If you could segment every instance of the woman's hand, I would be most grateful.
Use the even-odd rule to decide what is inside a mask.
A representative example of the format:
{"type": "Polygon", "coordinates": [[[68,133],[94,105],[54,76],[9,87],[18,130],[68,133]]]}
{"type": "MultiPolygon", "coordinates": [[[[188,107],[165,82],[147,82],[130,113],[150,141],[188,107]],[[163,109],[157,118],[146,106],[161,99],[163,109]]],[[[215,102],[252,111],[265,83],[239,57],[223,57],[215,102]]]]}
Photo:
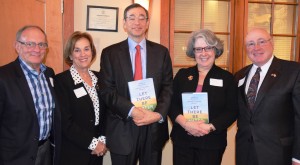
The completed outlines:
{"type": "Polygon", "coordinates": [[[105,154],[107,151],[106,145],[103,143],[99,141],[96,147],[91,153],[93,155],[101,156],[105,155],[105,154]]]}
{"type": "Polygon", "coordinates": [[[197,137],[203,136],[209,133],[210,131],[210,125],[205,123],[204,121],[186,121],[183,127],[189,134],[197,137]]]}

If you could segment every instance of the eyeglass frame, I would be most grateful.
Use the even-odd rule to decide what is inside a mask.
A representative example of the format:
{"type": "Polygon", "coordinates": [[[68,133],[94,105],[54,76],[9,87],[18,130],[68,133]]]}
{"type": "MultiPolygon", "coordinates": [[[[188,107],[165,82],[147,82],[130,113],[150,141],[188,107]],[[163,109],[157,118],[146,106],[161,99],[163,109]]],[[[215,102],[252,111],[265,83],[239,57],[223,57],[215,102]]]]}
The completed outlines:
{"type": "Polygon", "coordinates": [[[203,51],[206,52],[211,52],[212,51],[217,47],[213,46],[207,46],[205,47],[194,47],[193,50],[194,53],[203,53],[203,51]],[[200,51],[196,50],[199,49],[200,49],[200,51]]]}
{"type": "Polygon", "coordinates": [[[38,45],[39,48],[43,50],[47,49],[48,47],[48,43],[46,42],[42,42],[38,43],[30,41],[25,42],[17,40],[17,42],[18,42],[23,45],[25,45],[26,48],[32,49],[36,47],[38,45]],[[32,44],[34,45],[29,45],[32,44]]]}
{"type": "Polygon", "coordinates": [[[144,15],[137,16],[137,17],[133,15],[131,15],[124,18],[127,19],[128,19],[129,22],[133,22],[137,19],[139,21],[147,21],[148,19],[148,17],[144,15]]]}
{"type": "Polygon", "coordinates": [[[273,39],[271,38],[267,39],[268,40],[264,39],[258,39],[257,42],[251,41],[245,44],[246,46],[246,48],[251,49],[255,48],[257,45],[261,47],[267,46],[266,45],[267,43],[273,39]],[[248,45],[251,44],[253,45],[248,45]]]}

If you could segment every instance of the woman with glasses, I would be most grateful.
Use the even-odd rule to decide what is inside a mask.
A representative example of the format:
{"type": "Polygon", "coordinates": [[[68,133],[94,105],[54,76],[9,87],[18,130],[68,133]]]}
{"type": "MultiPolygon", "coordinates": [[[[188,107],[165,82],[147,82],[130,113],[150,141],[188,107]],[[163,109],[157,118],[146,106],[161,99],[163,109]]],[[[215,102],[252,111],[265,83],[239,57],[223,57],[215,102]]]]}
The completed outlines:
{"type": "Polygon", "coordinates": [[[173,165],[217,165],[221,164],[223,154],[227,144],[227,128],[236,120],[237,114],[237,86],[234,81],[232,74],[215,65],[215,59],[221,56],[224,50],[222,41],[212,32],[206,29],[202,29],[192,33],[188,41],[186,53],[189,58],[194,58],[197,64],[192,67],[180,69],[176,75],[173,82],[173,94],[171,108],[168,115],[172,121],[173,125],[171,136],[173,143],[173,165]],[[200,114],[189,112],[193,119],[189,119],[183,113],[182,93],[186,93],[187,92],[198,93],[203,92],[207,93],[208,115],[208,120],[204,120],[196,116],[200,114]]]}
{"type": "Polygon", "coordinates": [[[69,70],[63,72],[57,75],[55,81],[55,88],[60,102],[62,121],[62,136],[61,165],[102,165],[102,160],[106,150],[104,131],[104,106],[101,100],[98,85],[99,80],[98,73],[89,69],[96,55],[96,50],[91,36],[87,33],[77,31],[72,34],[68,40],[64,49],[64,58],[67,64],[71,66],[69,70]]]}

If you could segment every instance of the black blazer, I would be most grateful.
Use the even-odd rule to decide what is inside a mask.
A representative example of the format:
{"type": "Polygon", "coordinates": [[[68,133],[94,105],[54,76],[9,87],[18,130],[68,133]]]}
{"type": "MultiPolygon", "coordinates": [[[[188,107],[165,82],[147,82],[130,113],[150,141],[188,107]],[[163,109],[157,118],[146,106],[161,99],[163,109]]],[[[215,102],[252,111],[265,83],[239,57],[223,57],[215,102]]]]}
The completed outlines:
{"type": "MultiPolygon", "coordinates": [[[[111,152],[118,154],[128,155],[132,149],[133,140],[132,135],[132,131],[136,131],[133,127],[134,124],[131,118],[128,118],[129,111],[133,105],[131,102],[128,87],[128,82],[133,80],[132,65],[130,59],[128,41],[126,40],[119,43],[115,44],[103,49],[101,57],[101,68],[100,73],[103,78],[103,82],[100,83],[100,87],[103,91],[101,95],[106,104],[108,109],[107,114],[107,145],[111,152]]],[[[165,122],[161,123],[154,123],[150,125],[151,132],[152,146],[154,150],[158,149],[161,150],[168,138],[168,131],[167,118],[166,118],[171,99],[172,91],[172,66],[170,56],[167,48],[153,42],[146,40],[147,52],[147,78],[153,78],[157,101],[157,106],[155,111],[161,114],[165,122]]]]}
{"type": "Polygon", "coordinates": [[[237,86],[233,79],[233,75],[227,71],[220,68],[215,65],[214,64],[205,78],[203,85],[202,92],[207,92],[208,94],[209,122],[215,126],[216,130],[208,135],[200,137],[196,137],[188,135],[187,133],[175,120],[178,115],[183,114],[182,105],[182,98],[181,94],[184,92],[195,92],[198,84],[199,75],[198,71],[197,66],[192,67],[188,68],[184,68],[179,70],[174,79],[173,86],[173,91],[174,91],[172,99],[171,107],[169,111],[169,116],[173,124],[173,128],[171,134],[173,144],[178,145],[192,147],[196,147],[204,149],[220,149],[226,147],[227,143],[226,139],[227,137],[227,128],[236,120],[237,112],[238,112],[237,105],[237,86]],[[210,83],[210,79],[216,79],[224,81],[222,86],[217,86],[210,83]]]}
{"type": "Polygon", "coordinates": [[[236,161],[237,165],[242,165],[246,164],[247,158],[247,153],[250,143],[254,143],[255,148],[257,155],[259,164],[286,165],[291,164],[292,156],[300,161],[300,67],[298,63],[278,59],[275,56],[258,92],[256,101],[254,106],[254,110],[250,111],[247,106],[245,90],[245,86],[248,76],[249,71],[253,65],[248,66],[236,73],[235,77],[238,83],[239,81],[238,96],[239,114],[237,122],[238,129],[236,137],[236,161]]]}
{"type": "MultiPolygon", "coordinates": [[[[19,59],[4,66],[0,67],[0,165],[33,165],[36,157],[38,149],[39,133],[39,126],[34,104],[28,83],[19,63],[19,59]]],[[[53,87],[51,85],[50,78],[54,77],[54,72],[51,68],[47,67],[45,74],[50,90],[55,102],[55,108],[53,114],[53,124],[51,132],[55,145],[55,155],[54,164],[58,164],[60,152],[60,138],[61,134],[59,105],[56,98],[53,87]]]]}
{"type": "MultiPolygon", "coordinates": [[[[82,83],[75,85],[69,70],[67,70],[55,76],[55,89],[58,97],[61,104],[62,126],[62,138],[61,161],[61,165],[68,164],[77,165],[81,165],[88,164],[90,156],[92,151],[88,149],[89,146],[92,141],[93,137],[97,138],[101,135],[104,135],[104,118],[105,114],[104,105],[101,99],[99,101],[100,105],[99,110],[99,129],[95,129],[95,115],[94,110],[93,103],[87,91],[82,83]],[[87,94],[79,98],[76,97],[74,90],[79,88],[83,88],[87,94]]],[[[100,99],[100,94],[98,90],[98,96],[100,99]]],[[[98,73],[94,72],[97,77],[98,73]]]]}

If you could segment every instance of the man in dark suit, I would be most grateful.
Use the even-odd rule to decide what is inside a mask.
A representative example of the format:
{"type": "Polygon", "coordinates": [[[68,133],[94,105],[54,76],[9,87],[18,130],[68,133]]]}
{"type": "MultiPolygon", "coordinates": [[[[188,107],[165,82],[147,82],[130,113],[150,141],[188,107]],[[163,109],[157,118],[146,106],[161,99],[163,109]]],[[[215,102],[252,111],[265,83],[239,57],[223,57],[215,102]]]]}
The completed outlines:
{"type": "Polygon", "coordinates": [[[15,61],[4,66],[0,67],[0,165],[47,165],[58,164],[60,141],[60,118],[57,101],[54,94],[53,81],[54,71],[42,64],[48,47],[46,35],[44,31],[39,26],[25,26],[17,32],[15,47],[18,57],[15,61]],[[54,146],[54,152],[51,151],[54,146]]]}
{"type": "Polygon", "coordinates": [[[299,64],[295,62],[282,60],[277,58],[273,55],[274,43],[273,38],[263,29],[256,28],[248,32],[245,41],[246,50],[249,58],[254,64],[248,66],[237,72],[235,77],[238,82],[239,91],[238,95],[239,109],[239,115],[237,124],[238,128],[236,139],[236,161],[237,165],[265,165],[269,164],[276,165],[299,165],[300,159],[300,68],[299,64]],[[257,89],[251,97],[252,89],[257,89]],[[254,82],[259,82],[256,86],[254,82]]]}
{"type": "Polygon", "coordinates": [[[172,92],[172,66],[168,49],[158,44],[145,39],[146,34],[149,24],[148,11],[139,4],[132,4],[125,9],[124,14],[123,26],[128,34],[128,39],[119,43],[110,46],[104,49],[101,56],[101,66],[100,75],[103,81],[100,84],[101,95],[108,108],[107,117],[107,125],[106,129],[107,145],[110,151],[113,165],[131,165],[136,164],[139,159],[139,165],[157,165],[161,164],[161,159],[162,149],[168,138],[167,114],[170,104],[172,92]],[[153,80],[157,101],[157,105],[154,111],[150,111],[142,108],[135,107],[130,100],[130,95],[127,82],[134,81],[134,75],[137,75],[135,63],[135,55],[138,50],[135,47],[140,44],[140,51],[142,68],[142,79],[149,78],[153,78],[153,80]]]}

